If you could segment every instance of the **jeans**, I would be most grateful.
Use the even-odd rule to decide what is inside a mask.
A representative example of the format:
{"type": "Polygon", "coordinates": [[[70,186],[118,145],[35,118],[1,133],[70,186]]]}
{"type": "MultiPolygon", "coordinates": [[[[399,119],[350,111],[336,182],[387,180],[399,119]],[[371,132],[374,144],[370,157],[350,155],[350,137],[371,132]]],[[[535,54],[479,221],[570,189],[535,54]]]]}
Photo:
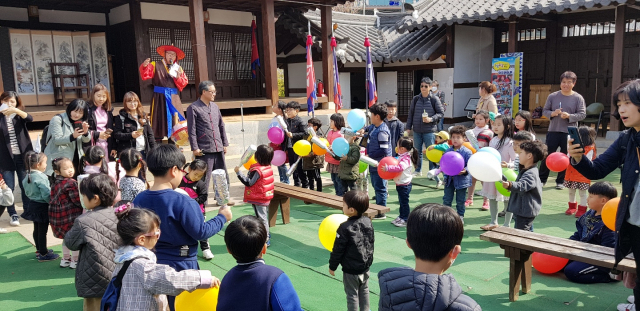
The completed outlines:
{"type": "Polygon", "coordinates": [[[362,274],[353,274],[343,273],[343,283],[345,292],[347,296],[347,310],[350,311],[370,311],[369,300],[369,287],[368,289],[369,272],[368,271],[362,274]]]}
{"type": "Polygon", "coordinates": [[[399,217],[404,220],[406,221],[408,218],[410,211],[409,200],[409,196],[412,188],[412,184],[407,184],[409,185],[396,186],[396,190],[397,190],[400,208],[399,211],[399,217]]]}
{"type": "Polygon", "coordinates": [[[631,247],[631,250],[634,255],[634,259],[636,264],[636,278],[635,280],[636,284],[633,290],[634,298],[635,296],[636,301],[640,301],[640,227],[630,224],[624,220],[622,227],[620,231],[622,235],[618,237],[625,243],[630,243],[631,247]],[[623,241],[627,239],[630,241],[623,241]]]}
{"type": "MultiPolygon", "coordinates": [[[[13,162],[16,170],[12,170],[2,171],[1,174],[7,186],[13,191],[15,190],[16,181],[21,190],[21,195],[23,206],[28,206],[30,199],[26,195],[23,186],[22,182],[26,176],[26,171],[23,160],[22,155],[13,155],[13,162]],[[16,173],[18,177],[17,182],[15,178],[16,173]]],[[[17,216],[17,213],[15,209],[15,204],[6,207],[2,206],[0,208],[0,217],[6,208],[10,216],[17,216]]]]}
{"type": "MultiPolygon", "coordinates": [[[[302,163],[298,162],[298,164],[294,171],[292,175],[294,183],[294,186],[305,188],[308,188],[308,181],[304,172],[302,168],[302,163]]],[[[287,151],[287,155],[289,160],[290,168],[299,158],[299,156],[292,150],[294,149],[288,149],[287,151]]]]}
{"type": "Polygon", "coordinates": [[[344,190],[342,187],[342,183],[339,177],[338,178],[338,173],[331,173],[331,179],[333,183],[336,194],[336,195],[341,197],[343,196],[345,191],[344,190]]]}
{"type": "Polygon", "coordinates": [[[385,180],[380,177],[376,168],[369,166],[369,173],[371,177],[371,183],[373,187],[375,192],[376,202],[377,205],[386,206],[387,196],[387,180],[385,180]]]}
{"type": "Polygon", "coordinates": [[[577,283],[587,284],[600,283],[608,283],[613,281],[609,275],[611,268],[607,268],[584,263],[576,261],[571,261],[565,266],[564,271],[565,276],[571,281],[577,283]]]}
{"type": "Polygon", "coordinates": [[[344,193],[348,192],[349,191],[356,190],[356,181],[354,180],[340,180],[341,184],[341,187],[344,193]]]}
{"type": "Polygon", "coordinates": [[[303,171],[306,176],[308,180],[309,189],[312,190],[317,190],[318,192],[322,192],[322,182],[319,168],[314,168],[316,169],[308,170],[303,170],[303,171]]]}
{"type": "MultiPolygon", "coordinates": [[[[415,172],[421,172],[422,167],[423,151],[423,145],[427,147],[435,143],[435,133],[417,133],[413,132],[414,143],[414,147],[418,151],[419,157],[416,167],[415,172]]],[[[429,169],[433,169],[435,167],[433,163],[429,161],[429,169]]]]}
{"type": "Polygon", "coordinates": [[[456,208],[458,215],[464,217],[465,211],[466,188],[462,189],[457,189],[453,186],[451,181],[451,185],[445,186],[444,191],[443,201],[443,205],[451,207],[452,205],[453,199],[454,193],[456,197],[456,208]]]}
{"type": "Polygon", "coordinates": [[[278,167],[277,166],[281,184],[282,183],[289,184],[289,178],[286,174],[287,172],[287,168],[286,163],[278,167]]]}
{"type": "Polygon", "coordinates": [[[514,228],[517,229],[533,232],[533,222],[535,218],[536,217],[529,217],[515,216],[515,223],[514,228]]]}
{"type": "MultiPolygon", "coordinates": [[[[567,138],[568,134],[561,132],[548,132],[546,138],[546,144],[548,148],[548,153],[550,154],[556,151],[559,146],[560,148],[560,152],[567,155],[567,138]]],[[[539,176],[542,183],[546,183],[550,172],[546,165],[546,161],[541,161],[539,176]]],[[[563,184],[566,170],[561,172],[557,173],[556,184],[563,184]]]]}
{"type": "Polygon", "coordinates": [[[438,132],[442,131],[443,130],[443,126],[444,118],[443,116],[441,119],[440,117],[440,120],[437,125],[438,132]]]}

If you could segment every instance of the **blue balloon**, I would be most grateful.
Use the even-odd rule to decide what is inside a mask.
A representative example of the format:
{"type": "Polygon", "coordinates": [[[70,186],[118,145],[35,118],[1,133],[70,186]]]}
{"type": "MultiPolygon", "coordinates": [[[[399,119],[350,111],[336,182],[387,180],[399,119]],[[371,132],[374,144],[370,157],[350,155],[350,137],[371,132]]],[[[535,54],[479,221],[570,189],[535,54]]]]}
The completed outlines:
{"type": "Polygon", "coordinates": [[[478,152],[487,152],[493,155],[501,162],[502,162],[501,155],[495,148],[491,147],[483,147],[478,150],[478,152]]]}
{"type": "Polygon", "coordinates": [[[334,140],[332,144],[332,149],[334,154],[335,154],[339,157],[341,157],[347,154],[349,150],[349,144],[345,138],[339,137],[334,140]]]}
{"type": "Polygon", "coordinates": [[[348,113],[347,120],[349,126],[353,131],[357,131],[361,129],[365,126],[366,121],[366,117],[364,112],[362,110],[358,109],[353,109],[348,113]]]}

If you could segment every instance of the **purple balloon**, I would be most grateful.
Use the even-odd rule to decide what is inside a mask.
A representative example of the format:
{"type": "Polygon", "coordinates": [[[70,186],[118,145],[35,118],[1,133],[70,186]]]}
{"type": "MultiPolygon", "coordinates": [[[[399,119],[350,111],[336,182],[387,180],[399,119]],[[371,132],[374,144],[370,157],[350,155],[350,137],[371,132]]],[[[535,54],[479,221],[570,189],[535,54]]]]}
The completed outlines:
{"type": "Polygon", "coordinates": [[[284,133],[282,129],[278,127],[273,127],[268,130],[267,134],[268,138],[272,143],[277,144],[281,144],[284,140],[284,133]]]}
{"type": "Polygon", "coordinates": [[[450,176],[454,176],[459,174],[463,170],[465,165],[463,156],[454,151],[450,151],[445,153],[442,157],[440,161],[441,171],[445,174],[450,176]]]}
{"type": "Polygon", "coordinates": [[[284,151],[280,150],[275,150],[274,153],[273,160],[272,158],[271,164],[275,166],[280,166],[284,164],[286,160],[286,154],[284,151]]]}

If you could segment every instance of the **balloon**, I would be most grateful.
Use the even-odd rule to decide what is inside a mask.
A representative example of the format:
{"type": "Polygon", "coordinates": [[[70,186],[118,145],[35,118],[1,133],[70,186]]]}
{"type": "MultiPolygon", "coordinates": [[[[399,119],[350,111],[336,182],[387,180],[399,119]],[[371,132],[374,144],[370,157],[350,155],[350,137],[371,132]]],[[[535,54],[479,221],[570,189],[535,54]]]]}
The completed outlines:
{"type": "Polygon", "coordinates": [[[353,109],[348,113],[347,120],[349,126],[353,131],[357,131],[364,127],[366,121],[366,117],[364,112],[362,110],[358,109],[353,109]]]}
{"type": "Polygon", "coordinates": [[[293,146],[293,149],[296,154],[300,156],[307,156],[311,151],[311,144],[309,141],[305,140],[299,140],[301,141],[297,141],[293,146]]]}
{"type": "Polygon", "coordinates": [[[377,168],[378,170],[378,174],[382,179],[389,180],[394,178],[400,175],[403,172],[387,172],[382,169],[387,165],[398,165],[398,161],[396,158],[390,157],[386,157],[379,161],[379,163],[377,168]]]}
{"type": "Polygon", "coordinates": [[[188,311],[211,310],[215,310],[217,306],[219,290],[219,286],[207,289],[197,289],[192,292],[185,291],[176,297],[175,302],[175,307],[176,311],[188,311]]]}
{"type": "MultiPolygon", "coordinates": [[[[430,161],[434,163],[439,163],[444,153],[443,151],[435,149],[430,150],[426,149],[425,152],[426,156],[429,160],[430,161]]],[[[429,147],[434,146],[435,148],[435,145],[432,145],[429,147]]]]}
{"type": "MultiPolygon", "coordinates": [[[[312,150],[315,155],[317,155],[321,156],[327,153],[327,150],[324,149],[314,143],[313,145],[312,143],[312,150]]],[[[328,147],[329,145],[327,139],[323,138],[318,138],[324,145],[328,147]]]]}
{"type": "Polygon", "coordinates": [[[467,164],[467,168],[469,172],[472,176],[478,180],[485,182],[496,182],[501,180],[502,174],[501,162],[490,152],[482,152],[478,151],[477,153],[472,155],[467,164]]]}
{"type": "Polygon", "coordinates": [[[332,214],[324,219],[321,223],[319,227],[318,233],[319,239],[321,243],[327,250],[332,251],[333,247],[336,237],[338,227],[344,222],[348,220],[348,216],[341,214],[332,214]]]}
{"type": "Polygon", "coordinates": [[[532,257],[532,264],[535,269],[539,272],[545,274],[552,274],[557,272],[563,269],[567,264],[569,260],[565,258],[562,258],[550,255],[535,252],[531,255],[532,257]]]}
{"type": "MultiPolygon", "coordinates": [[[[502,174],[506,177],[508,181],[515,181],[517,177],[517,174],[512,169],[506,168],[502,168],[502,174]]],[[[510,196],[510,191],[504,188],[502,184],[502,181],[496,181],[495,183],[497,191],[504,196],[510,196]]]]}
{"type": "Polygon", "coordinates": [[[620,198],[615,198],[608,201],[604,206],[602,210],[601,217],[604,223],[607,227],[613,231],[615,231],[615,226],[618,207],[620,198]]]}
{"type": "Polygon", "coordinates": [[[270,141],[275,144],[281,144],[284,140],[284,132],[281,128],[276,126],[276,127],[270,127],[267,133],[267,136],[270,141]]]}
{"type": "Polygon", "coordinates": [[[367,164],[363,162],[359,162],[359,173],[364,173],[368,168],[368,164],[367,164]]]}
{"type": "Polygon", "coordinates": [[[460,153],[454,151],[451,151],[444,153],[440,160],[441,171],[446,175],[451,176],[455,176],[459,174],[465,167],[465,163],[464,159],[460,153]]]}
{"type": "Polygon", "coordinates": [[[484,147],[480,149],[479,148],[478,152],[487,152],[491,154],[497,158],[500,163],[502,161],[501,156],[501,155],[495,148],[489,147],[484,147]]]}
{"type": "Polygon", "coordinates": [[[248,170],[250,169],[251,165],[255,164],[256,163],[258,162],[255,159],[255,154],[254,156],[250,156],[252,157],[244,164],[243,165],[244,168],[248,170]]]}
{"type": "Polygon", "coordinates": [[[275,150],[274,153],[273,160],[272,158],[271,164],[275,166],[279,166],[283,165],[286,161],[286,159],[287,157],[285,152],[281,150],[275,150]]]}
{"type": "Polygon", "coordinates": [[[472,152],[472,154],[475,154],[477,152],[475,148],[473,148],[472,144],[469,142],[464,142],[463,145],[464,146],[472,152]]]}
{"type": "Polygon", "coordinates": [[[569,158],[566,154],[559,152],[554,152],[550,154],[549,154],[546,160],[546,164],[548,169],[554,172],[561,172],[567,169],[567,168],[569,164],[569,158]]]}
{"type": "Polygon", "coordinates": [[[336,156],[341,157],[347,154],[349,150],[349,144],[345,138],[339,137],[333,141],[332,146],[332,150],[336,156]]]}

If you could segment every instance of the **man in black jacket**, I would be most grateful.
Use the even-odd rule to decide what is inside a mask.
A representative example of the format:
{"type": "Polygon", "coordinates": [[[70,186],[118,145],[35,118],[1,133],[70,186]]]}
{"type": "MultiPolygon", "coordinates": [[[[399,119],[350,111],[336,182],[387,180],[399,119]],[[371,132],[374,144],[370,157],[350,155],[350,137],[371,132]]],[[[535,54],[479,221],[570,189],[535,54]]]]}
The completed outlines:
{"type": "MultiPolygon", "coordinates": [[[[287,104],[285,114],[287,118],[286,120],[287,126],[287,136],[283,143],[283,149],[286,151],[290,166],[292,166],[298,160],[299,156],[293,151],[293,145],[298,141],[303,139],[306,135],[306,124],[298,115],[300,109],[300,105],[297,101],[292,101],[287,104]]],[[[298,164],[293,173],[294,186],[305,188],[308,188],[308,181],[300,163],[298,164]]]]}
{"type": "Polygon", "coordinates": [[[344,193],[343,200],[343,213],[349,217],[347,221],[341,224],[338,228],[329,263],[329,271],[331,275],[335,276],[334,272],[338,266],[342,264],[344,289],[347,296],[347,306],[349,311],[355,310],[366,311],[370,310],[369,303],[369,290],[368,285],[369,273],[369,269],[372,264],[374,248],[374,231],[371,220],[362,214],[369,208],[369,199],[367,193],[362,191],[355,190],[344,193]]]}

